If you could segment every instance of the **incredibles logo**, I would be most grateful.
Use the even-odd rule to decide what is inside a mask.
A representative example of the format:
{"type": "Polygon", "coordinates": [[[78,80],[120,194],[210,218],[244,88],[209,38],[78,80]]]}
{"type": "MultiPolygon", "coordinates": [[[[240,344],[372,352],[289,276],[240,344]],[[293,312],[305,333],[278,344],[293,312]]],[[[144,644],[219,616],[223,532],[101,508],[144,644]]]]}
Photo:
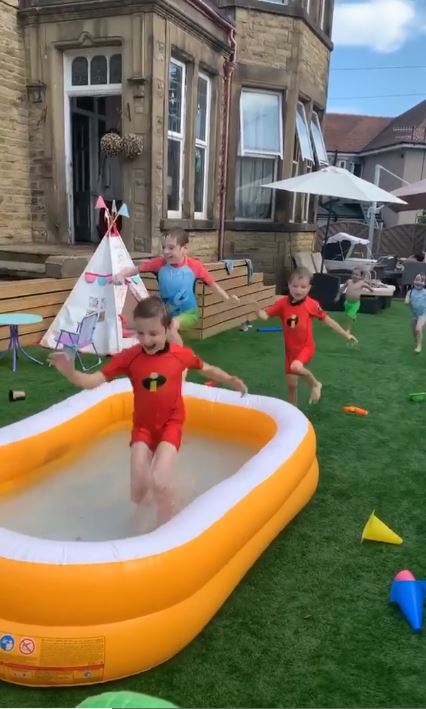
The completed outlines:
{"type": "Polygon", "coordinates": [[[146,389],[151,392],[155,392],[165,384],[167,380],[163,375],[155,373],[151,373],[148,377],[142,380],[142,386],[146,389]]]}
{"type": "Polygon", "coordinates": [[[291,315],[286,321],[286,325],[291,328],[295,328],[297,325],[299,321],[299,319],[297,315],[291,315]]]}

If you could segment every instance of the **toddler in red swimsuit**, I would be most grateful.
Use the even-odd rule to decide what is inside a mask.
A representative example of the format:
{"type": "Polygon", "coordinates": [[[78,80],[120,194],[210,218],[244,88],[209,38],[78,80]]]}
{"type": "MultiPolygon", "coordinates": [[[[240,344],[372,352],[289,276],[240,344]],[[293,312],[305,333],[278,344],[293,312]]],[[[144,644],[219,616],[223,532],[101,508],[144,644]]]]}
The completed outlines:
{"type": "Polygon", "coordinates": [[[134,401],[133,427],[131,437],[131,500],[138,505],[151,488],[157,498],[160,522],[165,521],[172,514],[170,480],[173,463],[180,447],[185,416],[182,394],[182,374],[187,369],[198,369],[203,376],[216,382],[226,384],[245,394],[247,389],[243,381],[201,360],[190,348],[167,342],[168,330],[171,325],[171,316],[160,298],[152,296],[142,300],[136,306],[133,316],[139,344],[117,354],[96,373],[86,373],[75,370],[73,361],[62,351],[51,356],[51,362],[70,382],[81,388],[92,389],[121,375],[128,376],[133,386],[134,401]]]}
{"type": "Polygon", "coordinates": [[[288,284],[289,295],[279,299],[272,305],[258,312],[260,318],[266,320],[277,315],[282,320],[285,349],[285,371],[287,378],[289,403],[297,405],[297,391],[299,377],[303,377],[311,387],[310,403],[317,403],[321,397],[322,385],[305,365],[313,358],[315,351],[315,345],[312,327],[312,319],[317,318],[348,340],[357,341],[355,337],[345,330],[323,310],[317,301],[309,297],[312,276],[308,269],[298,267],[290,276],[288,284]]]}

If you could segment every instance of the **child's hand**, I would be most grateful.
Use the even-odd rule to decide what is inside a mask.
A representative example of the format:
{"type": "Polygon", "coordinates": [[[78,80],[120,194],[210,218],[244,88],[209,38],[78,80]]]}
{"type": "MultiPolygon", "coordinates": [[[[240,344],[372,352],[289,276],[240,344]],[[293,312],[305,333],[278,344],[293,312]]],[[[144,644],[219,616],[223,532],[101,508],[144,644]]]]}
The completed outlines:
{"type": "Polygon", "coordinates": [[[229,380],[229,385],[235,390],[240,392],[242,396],[243,396],[248,393],[248,389],[245,383],[240,379],[236,377],[232,376],[229,380]]]}
{"type": "Polygon", "coordinates": [[[233,294],[230,297],[230,299],[235,301],[236,302],[240,302],[240,298],[237,295],[233,294]]]}
{"type": "Polygon", "coordinates": [[[74,371],[74,361],[64,352],[57,352],[52,354],[49,358],[49,363],[53,365],[63,376],[67,377],[72,375],[74,371]]]}
{"type": "Polygon", "coordinates": [[[112,283],[115,285],[121,285],[124,283],[125,277],[123,273],[124,272],[118,272],[117,274],[113,274],[112,279],[112,283]]]}

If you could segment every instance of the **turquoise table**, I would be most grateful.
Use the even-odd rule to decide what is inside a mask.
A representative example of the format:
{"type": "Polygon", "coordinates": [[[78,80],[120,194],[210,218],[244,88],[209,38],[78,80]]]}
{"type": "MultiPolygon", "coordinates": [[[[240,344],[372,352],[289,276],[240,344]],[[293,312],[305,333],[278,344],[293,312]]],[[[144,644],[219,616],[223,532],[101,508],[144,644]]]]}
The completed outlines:
{"type": "Polygon", "coordinates": [[[43,319],[41,315],[22,313],[7,313],[5,314],[0,314],[0,326],[9,326],[10,330],[10,339],[7,351],[0,355],[0,359],[11,351],[12,353],[13,362],[12,371],[15,372],[17,367],[17,362],[20,352],[28,359],[43,366],[41,361],[32,356],[21,346],[19,338],[19,326],[40,323],[43,319]]]}

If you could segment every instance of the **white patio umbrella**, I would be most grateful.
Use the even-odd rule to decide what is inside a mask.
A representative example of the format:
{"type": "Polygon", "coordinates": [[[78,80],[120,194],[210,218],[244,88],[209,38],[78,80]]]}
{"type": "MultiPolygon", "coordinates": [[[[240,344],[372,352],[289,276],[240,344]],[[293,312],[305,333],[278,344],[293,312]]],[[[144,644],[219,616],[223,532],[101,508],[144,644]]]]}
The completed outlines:
{"type": "MultiPolygon", "coordinates": [[[[372,209],[376,208],[377,203],[407,204],[396,195],[382,189],[375,184],[358,177],[346,169],[333,166],[327,166],[317,171],[284,180],[262,185],[265,188],[283,190],[292,192],[319,195],[319,196],[363,202],[372,203],[372,209]]],[[[329,214],[324,241],[324,245],[327,243],[331,212],[329,214]]],[[[373,246],[371,242],[370,246],[371,250],[373,246]]],[[[321,272],[323,267],[322,261],[321,272]]]]}
{"type": "Polygon", "coordinates": [[[328,166],[317,171],[263,185],[261,186],[266,188],[345,199],[361,202],[406,204],[402,199],[370,182],[356,176],[346,169],[333,166],[328,166]]]}

